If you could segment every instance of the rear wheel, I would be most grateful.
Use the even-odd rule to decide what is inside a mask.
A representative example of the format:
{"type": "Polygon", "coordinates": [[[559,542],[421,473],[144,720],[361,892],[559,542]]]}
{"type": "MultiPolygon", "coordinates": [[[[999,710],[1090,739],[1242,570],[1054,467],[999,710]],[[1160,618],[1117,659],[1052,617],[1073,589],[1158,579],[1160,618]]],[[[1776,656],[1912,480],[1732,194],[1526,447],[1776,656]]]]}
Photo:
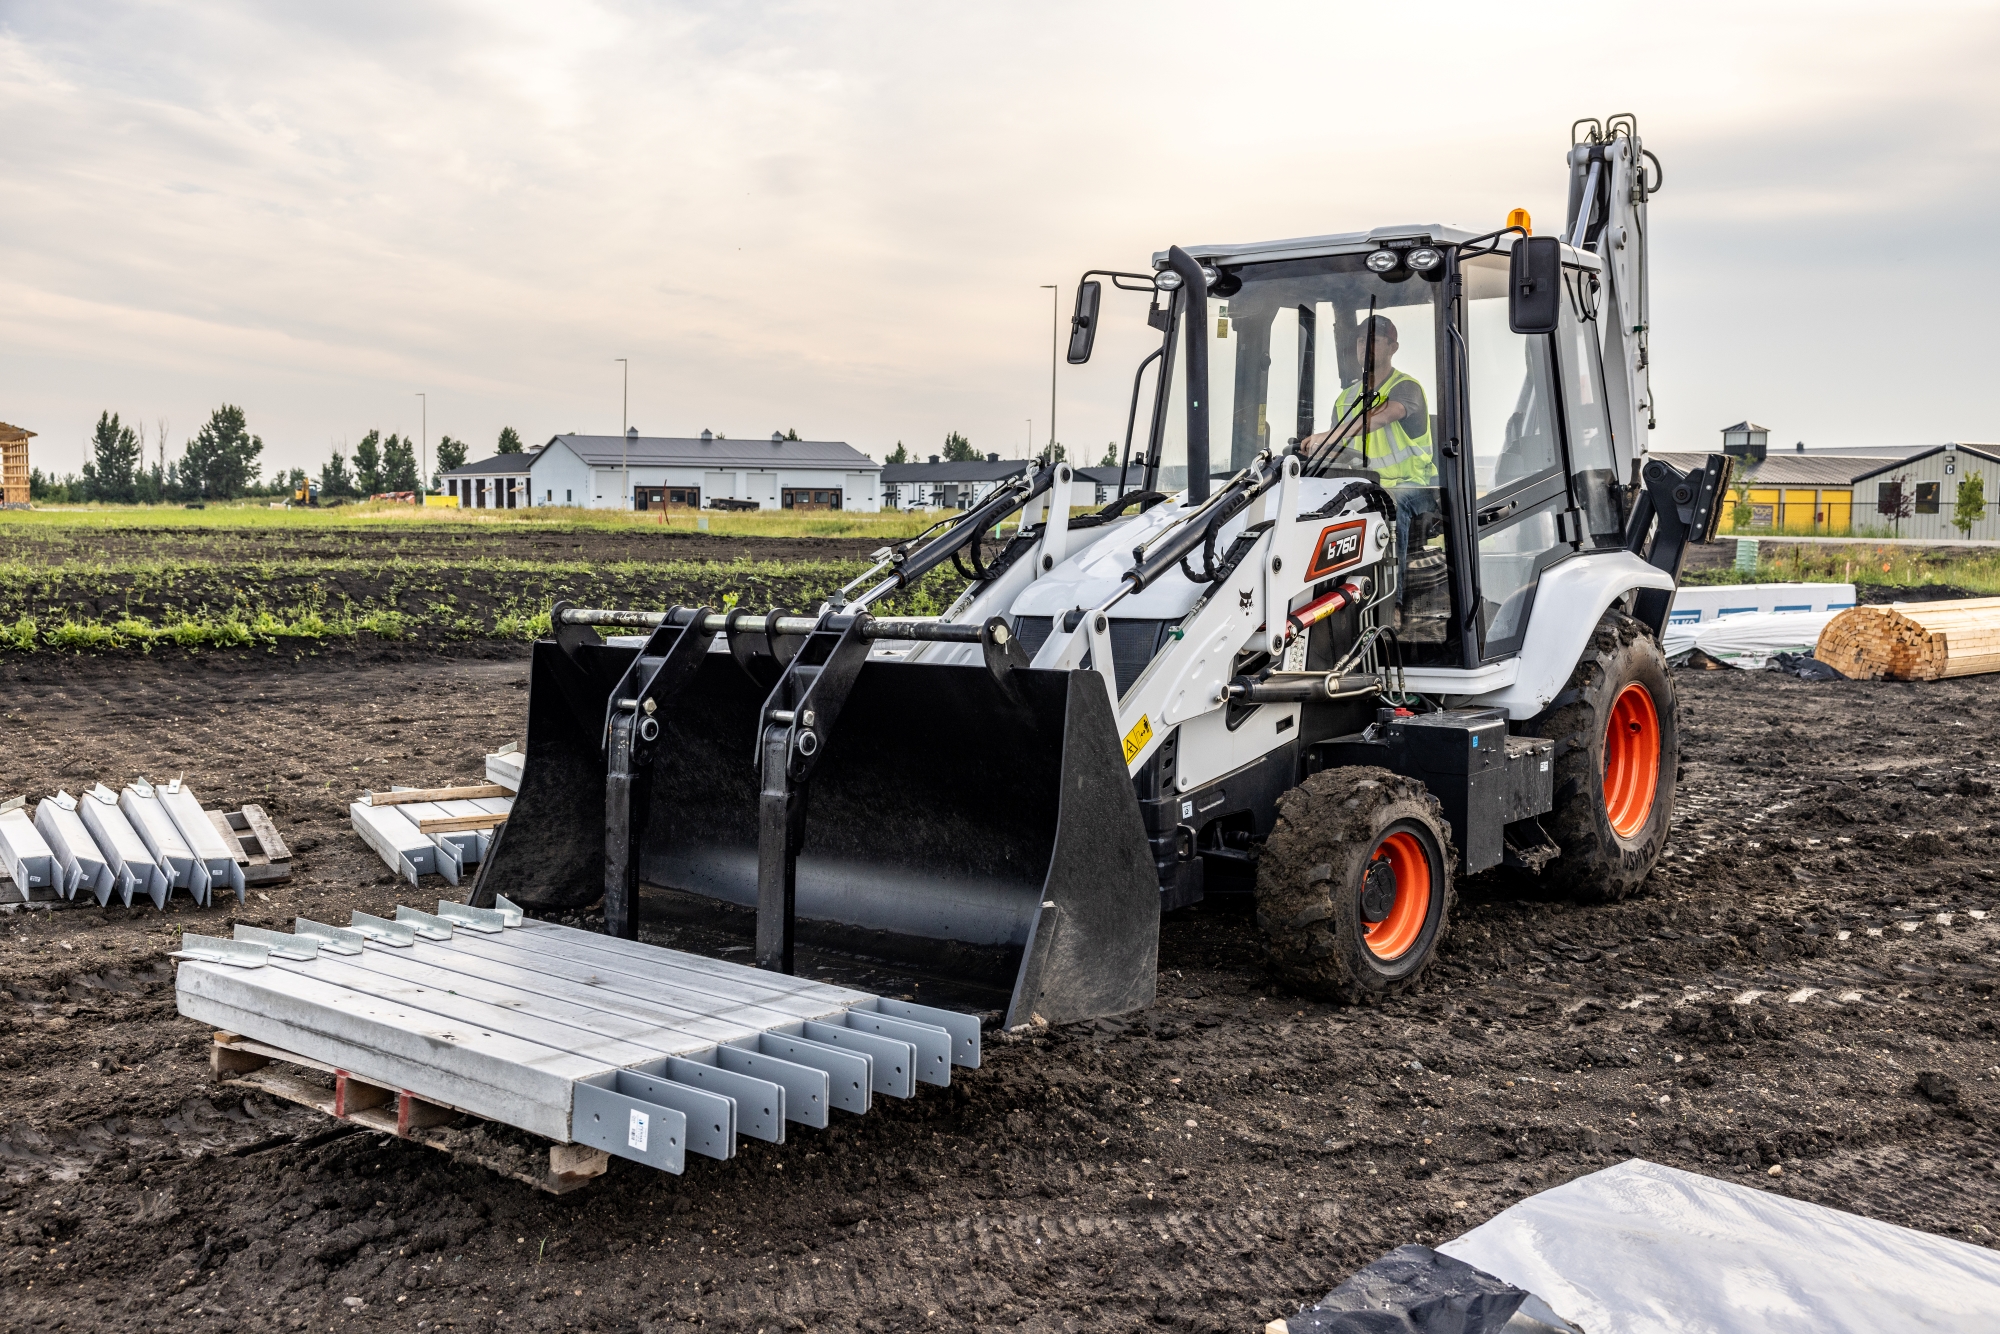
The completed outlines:
{"type": "Polygon", "coordinates": [[[1629,896],[1644,880],[1665,850],[1674,800],[1679,758],[1677,699],[1659,643],[1637,620],[1613,611],[1600,622],[1565,689],[1545,712],[1522,726],[1522,732],[1555,740],[1555,806],[1542,822],[1562,851],[1543,873],[1545,883],[1579,902],[1614,902],[1629,896]]]}
{"type": "Polygon", "coordinates": [[[1416,984],[1445,934],[1454,892],[1449,831],[1440,805],[1421,783],[1380,768],[1354,766],[1315,773],[1280,799],[1278,819],[1258,862],[1257,917],[1274,971],[1289,984],[1309,994],[1356,1003],[1398,994],[1416,984]]]}

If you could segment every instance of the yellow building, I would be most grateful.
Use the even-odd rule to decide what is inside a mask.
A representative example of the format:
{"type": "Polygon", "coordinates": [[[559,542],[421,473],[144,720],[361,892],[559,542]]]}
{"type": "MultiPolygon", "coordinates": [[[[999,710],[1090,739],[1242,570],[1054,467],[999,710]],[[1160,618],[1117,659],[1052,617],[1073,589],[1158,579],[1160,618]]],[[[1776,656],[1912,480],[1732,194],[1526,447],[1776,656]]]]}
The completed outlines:
{"type": "MultiPolygon", "coordinates": [[[[1900,462],[1897,456],[1853,456],[1774,453],[1761,460],[1738,457],[1728,497],[1724,507],[1718,532],[1782,535],[1849,536],[1857,522],[1864,526],[1874,523],[1872,497],[1856,510],[1854,478],[1900,462]],[[1751,511],[1750,522],[1739,530],[1735,518],[1736,503],[1746,492],[1751,511]]],[[[1653,453],[1683,471],[1702,466],[1705,455],[1653,453]]]]}

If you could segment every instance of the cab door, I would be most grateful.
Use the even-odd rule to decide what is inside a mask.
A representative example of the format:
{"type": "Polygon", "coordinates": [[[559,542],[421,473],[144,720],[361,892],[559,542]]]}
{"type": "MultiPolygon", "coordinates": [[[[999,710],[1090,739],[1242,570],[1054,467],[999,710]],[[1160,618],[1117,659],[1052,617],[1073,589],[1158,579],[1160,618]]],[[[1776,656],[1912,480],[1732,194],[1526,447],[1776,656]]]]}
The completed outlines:
{"type": "Polygon", "coordinates": [[[1608,304],[1592,290],[1593,275],[1577,268],[1564,273],[1574,298],[1564,302],[1555,339],[1563,425],[1578,517],[1571,532],[1585,537],[1581,545],[1601,547],[1623,546],[1625,510],[1618,459],[1625,455],[1614,433],[1614,417],[1609,410],[1601,346],[1594,318],[1584,319],[1608,304]]]}
{"type": "Polygon", "coordinates": [[[1516,653],[1524,638],[1541,572],[1576,549],[1565,538],[1561,518],[1571,506],[1571,484],[1565,466],[1553,336],[1513,334],[1508,319],[1507,259],[1504,254],[1471,258],[1462,265],[1467,366],[1466,413],[1473,475],[1472,532],[1482,660],[1489,661],[1516,653]]]}

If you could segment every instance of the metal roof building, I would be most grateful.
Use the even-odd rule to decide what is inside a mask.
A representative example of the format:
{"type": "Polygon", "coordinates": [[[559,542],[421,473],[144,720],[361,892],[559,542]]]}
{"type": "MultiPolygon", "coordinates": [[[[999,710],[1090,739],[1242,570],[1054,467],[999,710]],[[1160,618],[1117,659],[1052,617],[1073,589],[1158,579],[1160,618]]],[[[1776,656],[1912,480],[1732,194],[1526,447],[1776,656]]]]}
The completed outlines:
{"type": "Polygon", "coordinates": [[[519,455],[499,456],[455,471],[446,478],[476,489],[481,478],[494,475],[502,459],[522,461],[521,505],[650,510],[669,507],[878,510],[881,503],[881,465],[845,442],[788,440],[783,437],[732,439],[706,431],[697,437],[648,437],[631,430],[627,436],[559,433],[542,446],[519,455]]]}
{"type": "Polygon", "coordinates": [[[457,497],[461,508],[516,508],[527,507],[533,452],[524,451],[503,454],[466,464],[442,475],[444,494],[457,497]]]}
{"type": "Polygon", "coordinates": [[[935,454],[925,463],[885,464],[881,472],[885,506],[901,509],[967,509],[979,503],[1001,483],[1034,467],[1031,459],[1003,459],[992,453],[982,460],[942,461],[935,454]]]}

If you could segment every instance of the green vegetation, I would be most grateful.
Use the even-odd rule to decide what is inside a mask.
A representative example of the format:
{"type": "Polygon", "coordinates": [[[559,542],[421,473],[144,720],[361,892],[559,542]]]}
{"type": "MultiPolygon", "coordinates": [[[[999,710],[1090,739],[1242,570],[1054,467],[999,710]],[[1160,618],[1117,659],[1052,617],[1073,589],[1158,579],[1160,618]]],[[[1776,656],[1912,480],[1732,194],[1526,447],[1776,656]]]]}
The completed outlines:
{"type": "MultiPolygon", "coordinates": [[[[372,637],[426,645],[530,639],[547,632],[553,603],[651,608],[684,605],[809,608],[870,564],[853,541],[830,548],[823,557],[794,541],[775,546],[769,558],[703,559],[713,548],[683,527],[677,533],[638,523],[483,522],[404,506],[351,506],[328,512],[247,508],[6,512],[0,519],[0,651],[99,651],[318,645],[372,637]],[[397,510],[411,518],[385,522],[397,510]]],[[[893,599],[884,612],[936,615],[957,595],[961,581],[946,569],[893,599]]],[[[914,532],[917,519],[886,516],[914,532]]]]}
{"type": "Polygon", "coordinates": [[[1955,510],[1952,520],[1953,526],[1959,530],[1962,536],[1969,536],[1974,525],[1985,517],[1986,505],[1983,474],[1975,471],[1958,483],[1955,510]]]}
{"type": "Polygon", "coordinates": [[[21,511],[0,511],[0,550],[5,548],[14,529],[45,527],[54,529],[167,530],[256,528],[280,530],[322,531],[389,526],[437,527],[438,531],[487,529],[561,531],[705,532],[730,537],[863,538],[889,542],[916,535],[936,522],[937,513],[760,510],[738,513],[684,510],[635,512],[545,506],[512,510],[427,508],[390,501],[326,504],[316,509],[271,507],[272,502],[260,499],[189,510],[178,504],[123,506],[79,505],[21,511]]]}
{"type": "Polygon", "coordinates": [[[1753,574],[1725,568],[1689,572],[1683,581],[1697,585],[1767,582],[1835,582],[1903,588],[1934,586],[1963,589],[1969,594],[2000,594],[2000,550],[1878,545],[1790,544],[1766,539],[1759,543],[1759,564],[1753,574]]]}

